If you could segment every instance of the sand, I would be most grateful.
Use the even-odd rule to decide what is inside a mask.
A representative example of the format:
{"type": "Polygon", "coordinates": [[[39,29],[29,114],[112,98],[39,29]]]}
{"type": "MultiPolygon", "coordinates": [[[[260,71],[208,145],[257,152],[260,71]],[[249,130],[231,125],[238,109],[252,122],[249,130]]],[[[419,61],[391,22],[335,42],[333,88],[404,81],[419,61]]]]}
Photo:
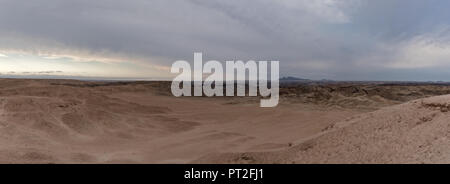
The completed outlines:
{"type": "Polygon", "coordinates": [[[450,95],[440,96],[416,100],[410,102],[381,109],[373,112],[356,115],[351,118],[334,124],[323,132],[303,140],[291,148],[279,151],[271,152],[263,152],[227,153],[206,156],[196,161],[198,163],[212,162],[219,163],[334,163],[369,163],[373,164],[394,163],[450,163],[450,115],[450,95]]]}
{"type": "Polygon", "coordinates": [[[393,86],[353,85],[349,90],[348,85],[304,86],[282,88],[282,98],[277,108],[259,108],[259,99],[249,98],[230,98],[184,97],[178,98],[171,96],[167,83],[159,82],[85,82],[69,80],[0,79],[0,163],[443,163],[449,163],[448,150],[449,119],[446,103],[450,104],[450,96],[443,96],[414,100],[419,98],[447,92],[449,87],[443,86],[427,92],[427,86],[393,86]]]}

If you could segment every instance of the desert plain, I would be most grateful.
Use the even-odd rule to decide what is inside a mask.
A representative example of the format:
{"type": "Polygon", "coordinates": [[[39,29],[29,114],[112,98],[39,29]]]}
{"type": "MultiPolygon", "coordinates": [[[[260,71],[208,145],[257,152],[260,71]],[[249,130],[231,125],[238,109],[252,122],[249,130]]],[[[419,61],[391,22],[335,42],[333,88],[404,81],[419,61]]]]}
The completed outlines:
{"type": "Polygon", "coordinates": [[[279,106],[272,108],[259,108],[259,97],[174,97],[170,92],[170,82],[156,81],[90,81],[43,79],[0,79],[0,163],[273,163],[450,163],[450,94],[450,84],[442,83],[388,82],[281,82],[279,106]]]}

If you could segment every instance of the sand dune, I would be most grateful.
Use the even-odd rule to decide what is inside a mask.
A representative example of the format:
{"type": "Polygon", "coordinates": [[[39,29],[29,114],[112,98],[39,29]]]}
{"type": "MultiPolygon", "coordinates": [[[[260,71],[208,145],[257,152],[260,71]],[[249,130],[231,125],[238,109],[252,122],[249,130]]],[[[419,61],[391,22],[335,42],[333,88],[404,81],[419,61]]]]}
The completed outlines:
{"type": "Polygon", "coordinates": [[[446,115],[449,108],[443,102],[450,102],[450,97],[446,96],[414,101],[399,105],[387,107],[414,99],[448,92],[449,86],[430,86],[434,89],[424,86],[333,84],[308,85],[282,87],[282,96],[279,107],[273,108],[260,108],[258,98],[226,97],[190,97],[176,98],[170,95],[169,82],[86,82],[71,80],[0,79],[0,163],[205,163],[337,163],[448,162],[446,147],[447,135],[446,115]]]}
{"type": "Polygon", "coordinates": [[[208,154],[226,151],[273,150],[285,148],[299,137],[296,133],[306,136],[314,134],[335,119],[342,119],[355,113],[351,110],[339,109],[332,111],[315,110],[308,106],[293,104],[274,109],[262,109],[257,105],[257,101],[248,103],[240,99],[235,104],[232,99],[198,98],[176,98],[168,95],[167,83],[117,83],[85,82],[66,80],[25,80],[1,79],[0,86],[0,162],[5,163],[187,163],[208,154]],[[299,109],[304,117],[302,122],[298,122],[299,109]]]}
{"type": "Polygon", "coordinates": [[[197,162],[242,163],[450,163],[450,123],[449,119],[450,101],[450,95],[440,96],[417,100],[391,107],[384,108],[377,111],[358,115],[347,120],[336,123],[331,126],[323,132],[301,141],[296,145],[291,148],[280,151],[274,152],[253,153],[249,152],[243,153],[228,153],[216,155],[210,155],[196,161],[197,162]]]}

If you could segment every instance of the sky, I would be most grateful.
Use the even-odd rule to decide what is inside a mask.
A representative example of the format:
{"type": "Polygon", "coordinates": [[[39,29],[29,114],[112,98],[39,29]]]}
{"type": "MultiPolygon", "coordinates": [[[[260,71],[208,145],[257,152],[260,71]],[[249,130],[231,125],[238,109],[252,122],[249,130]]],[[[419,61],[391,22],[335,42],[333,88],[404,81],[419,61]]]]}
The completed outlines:
{"type": "Polygon", "coordinates": [[[178,60],[193,61],[193,52],[202,52],[204,60],[216,60],[220,61],[233,60],[280,60],[280,76],[292,76],[313,79],[354,80],[383,80],[450,81],[450,1],[446,0],[250,0],[123,0],[36,0],[30,1],[0,0],[0,75],[47,75],[125,78],[169,79],[174,76],[170,72],[171,64],[178,60]]]}

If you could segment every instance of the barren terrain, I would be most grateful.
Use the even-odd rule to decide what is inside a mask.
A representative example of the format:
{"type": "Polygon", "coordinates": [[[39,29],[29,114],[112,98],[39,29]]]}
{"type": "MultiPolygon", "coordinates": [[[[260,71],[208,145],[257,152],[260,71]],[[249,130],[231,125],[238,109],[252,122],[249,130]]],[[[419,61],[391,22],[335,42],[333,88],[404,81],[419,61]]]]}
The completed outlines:
{"type": "Polygon", "coordinates": [[[258,97],[174,97],[170,95],[169,82],[94,82],[65,80],[0,79],[0,163],[443,163],[450,163],[448,144],[450,128],[449,120],[450,96],[433,96],[450,94],[450,86],[445,84],[411,83],[293,83],[282,85],[280,104],[274,108],[260,108],[258,97]]]}

